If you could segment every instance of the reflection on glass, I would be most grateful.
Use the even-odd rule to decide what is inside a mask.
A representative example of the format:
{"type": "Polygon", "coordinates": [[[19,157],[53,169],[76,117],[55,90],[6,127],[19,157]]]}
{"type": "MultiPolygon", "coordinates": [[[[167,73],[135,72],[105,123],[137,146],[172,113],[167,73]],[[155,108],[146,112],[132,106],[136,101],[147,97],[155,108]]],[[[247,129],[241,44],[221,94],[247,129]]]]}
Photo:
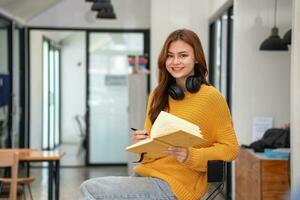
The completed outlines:
{"type": "Polygon", "coordinates": [[[54,111],[55,113],[54,97],[55,93],[54,88],[54,71],[55,67],[54,56],[54,52],[53,48],[50,48],[49,57],[49,70],[48,68],[49,77],[48,81],[49,81],[49,119],[48,118],[49,122],[49,147],[51,150],[54,146],[54,111]]]}
{"type": "Polygon", "coordinates": [[[221,41],[222,43],[221,38],[221,21],[219,18],[216,22],[216,26],[215,39],[216,43],[215,41],[215,56],[216,54],[215,58],[214,75],[214,85],[219,91],[221,88],[221,41]]]}
{"type": "Polygon", "coordinates": [[[221,92],[224,96],[226,99],[227,95],[227,53],[228,55],[227,50],[228,46],[227,43],[227,39],[228,27],[227,29],[228,23],[228,17],[226,12],[222,17],[222,28],[221,35],[222,33],[221,39],[222,37],[221,43],[222,41],[221,49],[222,53],[221,54],[221,74],[220,79],[221,77],[220,84],[220,88],[219,88],[221,92]]]}
{"type": "Polygon", "coordinates": [[[43,149],[47,149],[48,147],[48,140],[49,142],[48,135],[48,94],[48,66],[49,56],[48,51],[49,53],[49,45],[47,41],[44,41],[43,44],[43,138],[42,136],[43,143],[42,145],[43,149]]]}
{"type": "Polygon", "coordinates": [[[55,114],[54,118],[55,120],[54,125],[55,123],[54,130],[54,144],[57,145],[59,144],[59,133],[60,135],[59,125],[60,117],[59,119],[60,103],[60,75],[59,71],[60,61],[60,52],[59,50],[55,50],[54,57],[55,66],[54,73],[54,82],[55,86],[54,87],[55,95],[54,99],[55,109],[55,114]]]}
{"type": "Polygon", "coordinates": [[[52,149],[59,144],[60,133],[59,126],[60,97],[60,52],[56,46],[55,46],[49,41],[45,39],[43,43],[43,149],[52,149]]]}

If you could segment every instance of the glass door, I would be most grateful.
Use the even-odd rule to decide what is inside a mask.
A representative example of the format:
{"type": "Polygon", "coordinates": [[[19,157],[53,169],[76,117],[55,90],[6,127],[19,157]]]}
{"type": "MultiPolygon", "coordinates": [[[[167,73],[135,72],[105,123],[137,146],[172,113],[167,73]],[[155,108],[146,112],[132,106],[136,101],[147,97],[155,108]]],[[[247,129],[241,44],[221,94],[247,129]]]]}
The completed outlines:
{"type": "Polygon", "coordinates": [[[60,81],[60,51],[58,47],[53,44],[50,40],[44,39],[43,44],[43,138],[43,149],[52,149],[59,145],[60,141],[60,81]]]}
{"type": "Polygon", "coordinates": [[[88,87],[88,151],[87,164],[122,164],[127,163],[127,154],[124,148],[129,145],[128,124],[128,74],[131,69],[128,63],[128,55],[140,55],[144,54],[144,33],[106,32],[89,32],[88,35],[88,87]]]}
{"type": "Polygon", "coordinates": [[[227,10],[214,21],[210,25],[210,38],[209,69],[209,77],[210,81],[224,96],[227,100],[227,101],[230,106],[231,94],[231,82],[232,60],[232,45],[233,23],[233,9],[232,7],[227,10]]]}
{"type": "Polygon", "coordinates": [[[21,78],[22,76],[20,72],[22,70],[21,67],[22,66],[21,61],[21,52],[22,54],[21,47],[21,36],[21,29],[15,24],[14,28],[13,29],[13,58],[12,73],[13,75],[12,80],[13,84],[12,91],[13,95],[12,96],[12,131],[11,130],[12,136],[12,146],[13,148],[17,148],[23,146],[23,141],[21,141],[21,134],[20,130],[21,120],[22,110],[20,98],[21,96],[21,78]]]}

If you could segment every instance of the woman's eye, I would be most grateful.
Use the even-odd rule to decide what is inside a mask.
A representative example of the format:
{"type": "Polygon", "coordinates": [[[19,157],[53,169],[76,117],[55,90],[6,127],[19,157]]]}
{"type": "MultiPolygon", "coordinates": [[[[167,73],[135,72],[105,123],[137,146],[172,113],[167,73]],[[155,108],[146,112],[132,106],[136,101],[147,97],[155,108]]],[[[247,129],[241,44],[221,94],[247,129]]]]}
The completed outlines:
{"type": "Polygon", "coordinates": [[[186,54],[182,54],[178,57],[183,58],[189,56],[186,54]]]}
{"type": "Polygon", "coordinates": [[[174,56],[172,55],[167,55],[167,58],[172,58],[174,56]]]}

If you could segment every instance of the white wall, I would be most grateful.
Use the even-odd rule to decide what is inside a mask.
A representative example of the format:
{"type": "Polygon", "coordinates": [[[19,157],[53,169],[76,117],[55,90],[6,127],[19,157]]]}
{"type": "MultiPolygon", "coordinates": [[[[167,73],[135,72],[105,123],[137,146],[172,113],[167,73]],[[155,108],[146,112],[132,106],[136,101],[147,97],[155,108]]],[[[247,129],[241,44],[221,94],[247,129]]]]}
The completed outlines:
{"type": "Polygon", "coordinates": [[[293,191],[299,194],[300,184],[300,137],[300,78],[300,57],[299,59],[300,51],[300,11],[299,13],[300,7],[300,1],[294,0],[293,3],[293,15],[292,38],[292,50],[291,81],[291,138],[291,184],[293,191]]]}
{"type": "MultiPolygon", "coordinates": [[[[259,47],[262,41],[270,35],[270,31],[273,24],[274,8],[273,10],[274,0],[263,0],[265,1],[255,0],[251,1],[245,0],[236,0],[234,3],[234,45],[233,68],[232,114],[234,119],[236,132],[240,143],[248,144],[251,142],[252,122],[253,117],[258,116],[266,116],[273,117],[274,126],[278,127],[285,123],[289,122],[290,117],[290,51],[277,52],[267,51],[259,51],[259,47]]],[[[281,37],[287,30],[291,28],[291,17],[292,5],[291,0],[278,1],[278,9],[277,18],[279,30],[281,37]]]]}
{"type": "Polygon", "coordinates": [[[148,0],[111,0],[118,19],[114,20],[96,19],[96,12],[92,12],[91,9],[92,3],[88,2],[84,0],[66,0],[62,1],[28,22],[28,25],[33,26],[60,27],[68,28],[66,27],[97,28],[97,29],[104,28],[133,29],[142,28],[150,28],[150,9],[149,11],[150,1],[148,0]]]}
{"type": "Polygon", "coordinates": [[[206,55],[207,55],[208,45],[208,29],[209,7],[209,0],[188,0],[184,1],[180,0],[151,0],[151,62],[151,86],[152,90],[156,85],[157,81],[156,73],[157,63],[158,56],[165,40],[168,35],[173,31],[177,29],[183,28],[187,28],[192,30],[196,32],[200,38],[206,55]]]}
{"type": "Polygon", "coordinates": [[[85,32],[76,32],[62,41],[61,45],[61,55],[62,53],[61,62],[61,116],[61,126],[62,142],[67,142],[72,143],[80,141],[79,130],[74,118],[77,114],[82,116],[85,114],[86,106],[86,59],[85,55],[86,51],[85,44],[85,32]]]}

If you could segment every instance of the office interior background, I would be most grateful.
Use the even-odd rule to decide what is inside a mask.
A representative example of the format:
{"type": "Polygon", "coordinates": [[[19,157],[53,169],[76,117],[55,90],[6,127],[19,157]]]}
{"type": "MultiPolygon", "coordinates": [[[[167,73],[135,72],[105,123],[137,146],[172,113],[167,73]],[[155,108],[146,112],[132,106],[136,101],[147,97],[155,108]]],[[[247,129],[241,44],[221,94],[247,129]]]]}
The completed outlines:
{"type": "MultiPolygon", "coordinates": [[[[296,0],[277,0],[276,16],[274,16],[274,0],[188,0],[184,1],[174,0],[111,0],[117,19],[99,19],[91,9],[92,3],[84,0],[0,0],[0,63],[1,89],[0,121],[1,129],[0,142],[1,148],[19,148],[26,147],[42,149],[60,149],[66,152],[62,167],[82,167],[116,165],[120,166],[128,164],[130,173],[132,159],[124,149],[130,142],[130,126],[142,128],[148,94],[156,85],[156,65],[159,52],[165,39],[170,32],[179,28],[187,28],[196,32],[201,39],[209,67],[209,80],[226,98],[230,107],[239,144],[248,144],[252,142],[253,120],[257,117],[272,117],[272,127],[279,127],[290,122],[291,132],[291,157],[290,170],[292,191],[300,190],[300,29],[300,2],[296,0]],[[281,38],[287,31],[292,30],[292,40],[286,51],[263,51],[259,49],[260,45],[271,33],[275,17],[281,38]],[[147,62],[139,75],[134,74],[134,67],[129,62],[129,55],[146,58],[147,62]]],[[[230,198],[235,199],[234,161],[229,168],[230,172],[227,184],[230,198]]]]}

